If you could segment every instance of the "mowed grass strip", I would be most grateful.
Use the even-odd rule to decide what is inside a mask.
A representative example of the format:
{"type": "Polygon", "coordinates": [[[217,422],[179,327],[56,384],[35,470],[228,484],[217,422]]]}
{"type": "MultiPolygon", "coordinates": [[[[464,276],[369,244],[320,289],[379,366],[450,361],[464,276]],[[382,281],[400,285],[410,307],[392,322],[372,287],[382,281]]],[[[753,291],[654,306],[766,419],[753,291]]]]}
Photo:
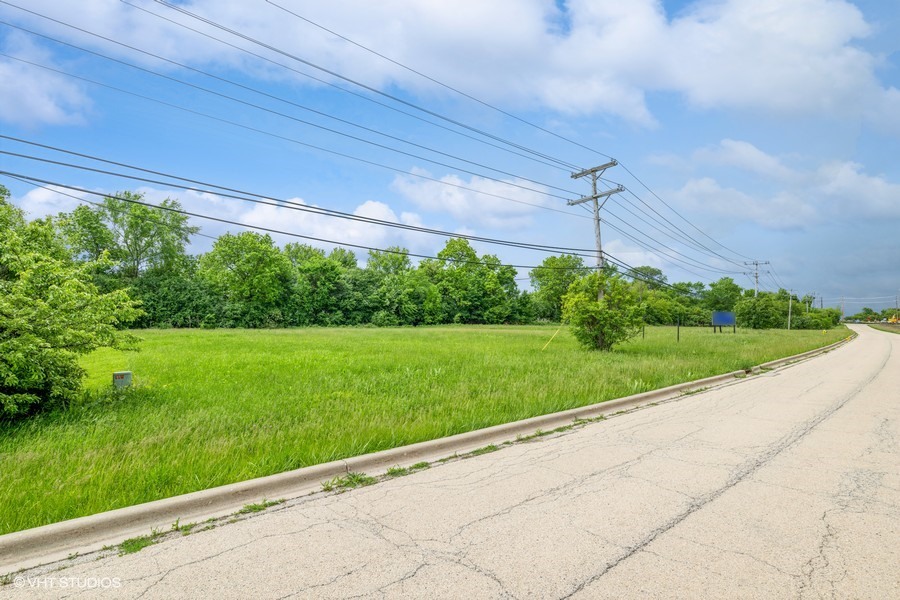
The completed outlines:
{"type": "Polygon", "coordinates": [[[828,331],[744,331],[714,334],[708,329],[682,329],[680,344],[674,328],[647,328],[646,333],[606,354],[582,351],[565,329],[542,351],[557,327],[463,326],[381,329],[208,330],[140,330],[142,351],[135,353],[101,350],[85,358],[89,391],[109,388],[113,370],[133,370],[136,388],[121,397],[99,394],[68,410],[48,413],[16,425],[0,424],[0,534],[252,478],[585,405],[739,369],[825,345],[849,335],[844,327],[828,331]]]}
{"type": "Polygon", "coordinates": [[[886,332],[900,334],[900,324],[881,323],[879,324],[870,324],[869,326],[874,329],[886,332]]]}

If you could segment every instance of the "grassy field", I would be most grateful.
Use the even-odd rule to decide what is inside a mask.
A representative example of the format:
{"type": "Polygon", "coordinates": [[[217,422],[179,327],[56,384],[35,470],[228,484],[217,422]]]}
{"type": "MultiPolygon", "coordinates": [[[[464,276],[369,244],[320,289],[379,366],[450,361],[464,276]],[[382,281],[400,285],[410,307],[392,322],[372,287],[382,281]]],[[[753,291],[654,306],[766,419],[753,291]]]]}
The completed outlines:
{"type": "Polygon", "coordinates": [[[607,354],[583,352],[564,328],[542,352],[557,327],[469,327],[382,329],[208,330],[141,330],[142,350],[136,354],[102,350],[84,358],[92,400],[15,425],[0,425],[0,534],[251,478],[589,404],[750,366],[831,343],[849,335],[844,327],[828,331],[742,331],[715,335],[708,329],[681,329],[681,342],[676,344],[674,328],[648,328],[646,334],[607,354]],[[112,370],[133,370],[136,387],[119,398],[104,392],[110,384],[112,370]]]}
{"type": "Polygon", "coordinates": [[[894,333],[900,334],[900,324],[878,323],[880,324],[870,324],[869,326],[877,330],[894,333]]]}

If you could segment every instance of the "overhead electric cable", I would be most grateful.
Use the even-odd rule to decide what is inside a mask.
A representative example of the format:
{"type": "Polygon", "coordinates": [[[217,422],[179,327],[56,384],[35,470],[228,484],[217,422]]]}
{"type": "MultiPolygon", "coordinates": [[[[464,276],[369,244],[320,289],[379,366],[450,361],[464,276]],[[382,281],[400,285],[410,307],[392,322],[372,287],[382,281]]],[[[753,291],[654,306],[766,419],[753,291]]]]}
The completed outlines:
{"type": "MultiPolygon", "coordinates": [[[[585,149],[611,160],[612,156],[522,118],[465,92],[385,55],[302,15],[290,10],[271,0],[265,0],[270,4],[322,30],[421,77],[515,120],[581,148],[585,149]]],[[[725,250],[743,258],[749,258],[725,246],[697,227],[667,203],[625,165],[618,161],[624,170],[642,186],[675,214],[700,233],[725,250]]],[[[166,4],[162,0],[155,1],[166,4]]]]}
{"type": "Polygon", "coordinates": [[[428,255],[396,250],[379,248],[355,243],[327,239],[256,225],[252,225],[236,221],[169,207],[161,206],[116,195],[100,192],[28,175],[4,170],[0,170],[0,175],[4,175],[21,180],[26,180],[36,184],[43,184],[72,190],[80,193],[103,197],[110,197],[130,203],[172,212],[184,215],[266,232],[315,241],[336,246],[356,248],[364,250],[383,252],[433,260],[463,264],[476,264],[492,266],[507,266],[518,269],[530,269],[541,268],[551,270],[571,270],[567,267],[549,267],[538,265],[522,265],[503,263],[499,264],[492,262],[476,260],[464,260],[428,255]]]}
{"type": "MultiPolygon", "coordinates": [[[[497,182],[544,194],[545,192],[471,171],[359,137],[290,115],[208,88],[161,73],[51,36],[33,31],[24,27],[0,20],[1,24],[53,42],[151,75],[259,110],[292,120],[308,126],[370,145],[497,182]]],[[[32,11],[26,11],[32,14],[70,28],[202,75],[214,79],[315,114],[402,143],[494,172],[577,196],[577,192],[513,173],[404,139],[327,113],[190,66],[118,41],[113,39],[32,11]]],[[[561,196],[554,196],[561,199],[569,199],[561,196]]]]}
{"type": "MultiPolygon", "coordinates": [[[[505,185],[564,200],[570,198],[494,177],[422,156],[331,128],[220,92],[170,76],[88,49],[19,27],[0,20],[0,23],[55,42],[152,75],[185,86],[262,111],[340,136],[392,152],[451,169],[505,185]]],[[[575,195],[579,193],[524,177],[421,145],[406,141],[364,126],[357,127],[406,143],[486,169],[512,177],[575,195]]],[[[287,100],[288,104],[295,104],[287,100]]],[[[267,96],[271,95],[259,92],[267,96]]]]}
{"type": "MultiPolygon", "coordinates": [[[[53,187],[32,182],[17,176],[9,175],[5,175],[20,182],[40,188],[51,192],[57,194],[71,198],[77,201],[92,205],[105,210],[122,213],[122,209],[111,207],[103,203],[93,201],[53,188],[53,187]]],[[[205,234],[198,231],[194,232],[189,232],[184,229],[168,223],[162,222],[157,222],[159,225],[185,233],[189,235],[202,237],[218,241],[218,237],[205,234]]]]}
{"type": "MultiPolygon", "coordinates": [[[[186,182],[206,186],[206,188],[176,183],[81,165],[4,150],[0,150],[0,154],[49,164],[137,181],[172,187],[195,192],[213,194],[232,199],[293,210],[411,231],[453,238],[462,238],[492,244],[516,247],[544,252],[565,252],[583,256],[593,256],[592,250],[587,249],[535,244],[443,231],[410,224],[400,223],[291,201],[253,193],[134,166],[98,158],[90,157],[98,161],[186,182]]],[[[89,156],[79,153],[62,150],[59,151],[84,157],[89,156]]],[[[0,139],[18,139],[0,135],[0,139]]],[[[31,143],[45,148],[47,145],[31,143]]]]}
{"type": "Polygon", "coordinates": [[[518,149],[561,164],[574,169],[579,169],[576,165],[569,164],[541,152],[516,143],[467,124],[394,95],[390,94],[303,58],[290,53],[236,30],[230,28],[204,16],[194,13],[182,7],[163,0],[152,0],[155,2],[187,16],[276,53],[301,63],[366,90],[410,107],[432,116],[518,149]]]}
{"type": "Polygon", "coordinates": [[[476,189],[433,177],[414,171],[408,171],[352,155],[333,150],[274,133],[178,105],[94,80],[57,69],[0,51],[0,56],[75,79],[171,108],[251,131],[323,152],[401,174],[431,181],[439,184],[464,190],[479,194],[575,217],[589,219],[589,217],[576,213],[476,189]]]}
{"type": "MultiPolygon", "coordinates": [[[[652,240],[648,234],[641,231],[627,220],[620,217],[614,213],[611,209],[607,209],[606,214],[616,219],[658,245],[674,253],[684,257],[684,259],[696,264],[699,267],[712,272],[716,272],[724,274],[739,274],[741,271],[723,269],[714,265],[703,263],[669,246],[658,240],[652,240]]],[[[639,220],[644,220],[622,204],[616,205],[639,220]]],[[[609,223],[608,218],[605,222],[609,223]]]]}

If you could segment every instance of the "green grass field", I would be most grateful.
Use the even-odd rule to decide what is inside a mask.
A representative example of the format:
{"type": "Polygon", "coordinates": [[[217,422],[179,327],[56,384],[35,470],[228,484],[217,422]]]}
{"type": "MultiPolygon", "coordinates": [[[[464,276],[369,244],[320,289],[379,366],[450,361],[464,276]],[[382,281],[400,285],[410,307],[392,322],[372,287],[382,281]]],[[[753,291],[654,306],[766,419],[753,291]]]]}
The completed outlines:
{"type": "Polygon", "coordinates": [[[564,328],[543,352],[556,327],[463,326],[390,329],[203,330],[140,331],[142,351],[133,354],[102,350],[84,358],[92,400],[15,425],[0,425],[0,534],[179,494],[584,405],[743,368],[831,343],[849,335],[844,327],[828,331],[744,331],[714,334],[708,329],[681,329],[681,343],[675,343],[675,328],[647,328],[646,339],[639,337],[607,354],[582,351],[564,328]],[[100,392],[110,386],[112,370],[133,370],[136,388],[119,398],[100,392]]]}
{"type": "Polygon", "coordinates": [[[869,326],[877,330],[893,333],[897,333],[900,334],[900,324],[881,323],[877,324],[870,324],[869,326]]]}

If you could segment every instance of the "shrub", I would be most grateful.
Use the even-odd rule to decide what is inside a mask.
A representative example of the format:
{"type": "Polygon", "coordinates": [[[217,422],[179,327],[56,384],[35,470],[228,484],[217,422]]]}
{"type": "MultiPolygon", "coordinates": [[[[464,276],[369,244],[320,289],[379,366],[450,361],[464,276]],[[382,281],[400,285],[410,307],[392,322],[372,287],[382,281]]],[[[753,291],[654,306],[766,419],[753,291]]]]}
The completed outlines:
{"type": "Polygon", "coordinates": [[[622,277],[616,274],[603,272],[591,274],[573,281],[563,299],[563,318],[570,326],[574,336],[585,348],[609,351],[617,344],[627,340],[638,333],[642,324],[643,307],[638,302],[632,289],[622,277]],[[598,301],[598,291],[602,285],[604,297],[598,301]]]}

